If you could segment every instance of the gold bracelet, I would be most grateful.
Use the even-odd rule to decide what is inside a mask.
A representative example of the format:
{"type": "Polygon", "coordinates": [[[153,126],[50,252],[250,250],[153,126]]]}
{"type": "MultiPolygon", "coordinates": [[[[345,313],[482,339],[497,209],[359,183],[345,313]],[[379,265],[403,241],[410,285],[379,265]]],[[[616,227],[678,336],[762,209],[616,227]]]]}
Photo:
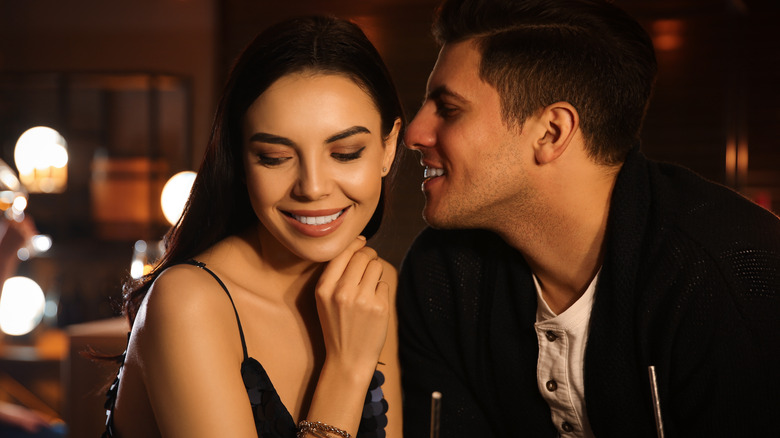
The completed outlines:
{"type": "Polygon", "coordinates": [[[304,438],[307,433],[316,437],[329,438],[331,433],[332,433],[343,438],[351,438],[351,435],[346,431],[338,428],[318,421],[310,422],[302,419],[298,424],[297,438],[304,438]]]}

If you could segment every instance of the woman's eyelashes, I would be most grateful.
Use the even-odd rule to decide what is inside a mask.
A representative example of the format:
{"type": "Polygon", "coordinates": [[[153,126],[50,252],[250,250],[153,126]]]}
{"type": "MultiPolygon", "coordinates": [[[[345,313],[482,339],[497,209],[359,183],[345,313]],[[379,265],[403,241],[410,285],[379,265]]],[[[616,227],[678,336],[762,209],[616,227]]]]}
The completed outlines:
{"type": "Polygon", "coordinates": [[[331,156],[335,159],[342,162],[346,162],[355,160],[361,157],[364,150],[365,150],[365,146],[364,146],[352,152],[331,152],[331,156]]]}
{"type": "MultiPolygon", "coordinates": [[[[284,155],[277,153],[270,153],[256,152],[258,163],[267,167],[271,167],[278,166],[293,158],[291,155],[284,155]]],[[[330,156],[337,161],[342,162],[348,162],[356,160],[360,158],[367,147],[364,146],[348,152],[347,151],[331,152],[330,156]]]]}
{"type": "Polygon", "coordinates": [[[268,167],[272,167],[277,166],[282,164],[292,158],[289,156],[281,156],[277,155],[269,154],[258,153],[257,156],[259,163],[263,165],[268,167]]]}

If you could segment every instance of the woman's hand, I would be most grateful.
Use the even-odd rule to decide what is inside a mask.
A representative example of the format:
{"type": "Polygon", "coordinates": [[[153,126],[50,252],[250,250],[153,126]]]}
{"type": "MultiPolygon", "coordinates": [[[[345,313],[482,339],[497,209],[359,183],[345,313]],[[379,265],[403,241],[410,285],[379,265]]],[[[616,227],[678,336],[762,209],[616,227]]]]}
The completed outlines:
{"type": "Polygon", "coordinates": [[[360,236],[326,266],[316,286],[317,308],[323,333],[326,350],[326,361],[355,370],[364,370],[370,375],[376,365],[387,335],[390,305],[388,285],[382,281],[383,265],[374,250],[366,246],[365,238],[360,236]]]}
{"type": "Polygon", "coordinates": [[[311,421],[319,421],[344,429],[354,436],[357,432],[367,390],[387,337],[390,316],[389,285],[382,280],[384,266],[373,249],[366,247],[365,238],[359,237],[340,254],[328,263],[320,277],[316,289],[316,302],[326,350],[326,358],[322,368],[307,419],[311,421]]]}

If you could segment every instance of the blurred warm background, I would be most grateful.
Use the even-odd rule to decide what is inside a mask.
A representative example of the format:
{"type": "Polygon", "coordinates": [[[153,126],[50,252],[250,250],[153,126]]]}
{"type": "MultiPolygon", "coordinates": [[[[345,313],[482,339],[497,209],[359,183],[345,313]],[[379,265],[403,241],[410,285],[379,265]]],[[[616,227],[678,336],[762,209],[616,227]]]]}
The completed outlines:
{"type": "MultiPolygon", "coordinates": [[[[103,422],[102,389],[115,369],[87,361],[77,353],[88,347],[113,354],[123,351],[127,327],[117,312],[122,280],[139,272],[159,254],[158,242],[169,226],[160,200],[166,181],[180,172],[196,170],[206,143],[217,97],[232,60],[257,31],[282,18],[307,13],[331,13],[357,21],[382,53],[394,75],[409,116],[415,113],[437,50],[428,33],[435,0],[223,0],[28,0],[0,0],[0,160],[0,205],[7,220],[34,219],[39,246],[26,248],[10,276],[22,278],[5,285],[0,311],[0,337],[0,402],[16,403],[66,421],[70,436],[97,436],[103,422]],[[49,127],[21,138],[32,127],[49,127]]],[[[776,139],[780,126],[780,37],[776,29],[780,8],[775,0],[614,0],[641,20],[655,40],[660,67],[657,89],[644,130],[644,153],[654,158],[682,163],[708,178],[734,188],[777,214],[780,210],[780,152],[776,139]]],[[[407,246],[423,225],[419,214],[423,201],[418,189],[423,174],[411,153],[403,161],[386,225],[373,243],[387,259],[398,266],[407,246]]]]}

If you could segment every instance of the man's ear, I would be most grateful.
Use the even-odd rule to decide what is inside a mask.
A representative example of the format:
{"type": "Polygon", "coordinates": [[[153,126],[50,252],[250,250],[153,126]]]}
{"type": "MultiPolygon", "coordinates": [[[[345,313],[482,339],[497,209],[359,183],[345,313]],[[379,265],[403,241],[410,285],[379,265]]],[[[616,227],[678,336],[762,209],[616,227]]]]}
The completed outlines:
{"type": "Polygon", "coordinates": [[[576,132],[579,128],[579,116],[577,111],[572,105],[567,102],[557,102],[544,108],[541,113],[538,119],[543,128],[543,135],[537,139],[534,145],[536,161],[540,164],[546,164],[552,162],[562,155],[570,144],[576,132]]]}

